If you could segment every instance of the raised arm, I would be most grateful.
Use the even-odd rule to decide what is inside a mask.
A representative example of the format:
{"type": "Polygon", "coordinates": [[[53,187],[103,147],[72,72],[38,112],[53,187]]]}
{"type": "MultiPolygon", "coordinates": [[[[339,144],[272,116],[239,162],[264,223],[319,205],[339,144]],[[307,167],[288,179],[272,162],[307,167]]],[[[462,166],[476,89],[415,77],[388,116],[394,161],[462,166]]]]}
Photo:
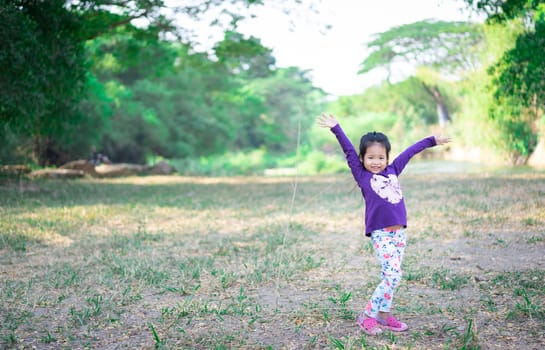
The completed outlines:
{"type": "Polygon", "coordinates": [[[401,174],[401,173],[411,158],[425,149],[440,145],[443,145],[450,142],[452,140],[448,137],[436,136],[429,136],[429,137],[422,139],[406,149],[397,156],[392,163],[397,175],[401,174]]]}
{"type": "Polygon", "coordinates": [[[340,125],[334,116],[331,114],[324,113],[317,119],[318,125],[324,128],[329,128],[336,137],[345,155],[348,164],[355,179],[358,183],[361,178],[362,174],[365,170],[354,147],[351,142],[348,138],[344,133],[340,125]]]}

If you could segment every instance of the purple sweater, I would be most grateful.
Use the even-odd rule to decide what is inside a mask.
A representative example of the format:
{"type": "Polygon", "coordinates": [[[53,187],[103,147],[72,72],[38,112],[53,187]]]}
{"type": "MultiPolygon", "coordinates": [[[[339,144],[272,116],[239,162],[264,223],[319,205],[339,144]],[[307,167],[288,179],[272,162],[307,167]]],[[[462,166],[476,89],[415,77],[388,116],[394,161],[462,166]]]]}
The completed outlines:
{"type": "Polygon", "coordinates": [[[361,190],[363,196],[365,200],[365,216],[366,236],[370,236],[372,231],[395,225],[400,225],[407,226],[407,222],[406,209],[401,189],[398,181],[398,177],[412,157],[425,149],[436,145],[435,138],[431,136],[421,140],[404,150],[392,163],[387,166],[385,170],[378,174],[374,174],[364,168],[353,145],[344,133],[339,124],[330,129],[336,136],[345,155],[353,176],[361,190]]]}

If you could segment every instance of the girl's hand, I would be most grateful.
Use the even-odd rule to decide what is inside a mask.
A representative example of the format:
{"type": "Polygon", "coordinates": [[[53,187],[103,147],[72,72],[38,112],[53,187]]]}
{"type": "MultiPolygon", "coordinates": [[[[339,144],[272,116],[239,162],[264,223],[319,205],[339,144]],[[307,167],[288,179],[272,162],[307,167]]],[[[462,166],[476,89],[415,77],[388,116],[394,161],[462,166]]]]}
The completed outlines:
{"type": "Polygon", "coordinates": [[[443,145],[447,143],[451,142],[451,138],[449,137],[438,136],[434,136],[436,143],[436,145],[443,145]]]}
{"type": "Polygon", "coordinates": [[[319,126],[321,127],[328,128],[332,128],[336,125],[338,124],[338,123],[335,117],[331,114],[322,113],[322,114],[318,119],[317,121],[319,126]]]}

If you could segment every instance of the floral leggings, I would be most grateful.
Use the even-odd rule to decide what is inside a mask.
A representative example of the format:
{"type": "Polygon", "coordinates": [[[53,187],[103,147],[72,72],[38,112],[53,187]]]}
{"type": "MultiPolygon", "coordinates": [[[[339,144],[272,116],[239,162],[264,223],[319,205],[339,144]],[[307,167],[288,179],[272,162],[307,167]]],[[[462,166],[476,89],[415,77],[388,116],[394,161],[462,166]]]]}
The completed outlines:
{"type": "Polygon", "coordinates": [[[401,265],[406,245],[405,229],[402,228],[396,231],[388,231],[384,229],[376,230],[371,233],[371,238],[376,255],[381,264],[381,282],[376,288],[372,296],[365,309],[365,314],[370,317],[377,317],[378,312],[390,312],[394,291],[401,279],[402,274],[401,265]]]}

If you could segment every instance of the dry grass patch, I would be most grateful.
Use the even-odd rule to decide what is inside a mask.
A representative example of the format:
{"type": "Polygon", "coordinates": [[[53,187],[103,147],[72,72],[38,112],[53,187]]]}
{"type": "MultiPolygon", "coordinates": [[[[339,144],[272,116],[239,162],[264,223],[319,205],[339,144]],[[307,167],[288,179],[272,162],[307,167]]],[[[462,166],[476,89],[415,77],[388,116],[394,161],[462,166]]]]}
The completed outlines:
{"type": "Polygon", "coordinates": [[[71,349],[76,348],[228,349],[232,348],[293,349],[315,348],[354,349],[539,349],[545,346],[544,248],[545,239],[545,174],[536,172],[446,173],[420,174],[408,171],[401,179],[409,213],[409,245],[404,266],[404,281],[396,296],[396,313],[411,326],[408,333],[366,337],[353,322],[377,283],[379,270],[367,238],[362,236],[363,203],[348,174],[334,176],[279,178],[249,177],[236,178],[144,177],[117,179],[62,181],[4,182],[0,184],[0,323],[0,347],[9,348],[71,349]]]}

